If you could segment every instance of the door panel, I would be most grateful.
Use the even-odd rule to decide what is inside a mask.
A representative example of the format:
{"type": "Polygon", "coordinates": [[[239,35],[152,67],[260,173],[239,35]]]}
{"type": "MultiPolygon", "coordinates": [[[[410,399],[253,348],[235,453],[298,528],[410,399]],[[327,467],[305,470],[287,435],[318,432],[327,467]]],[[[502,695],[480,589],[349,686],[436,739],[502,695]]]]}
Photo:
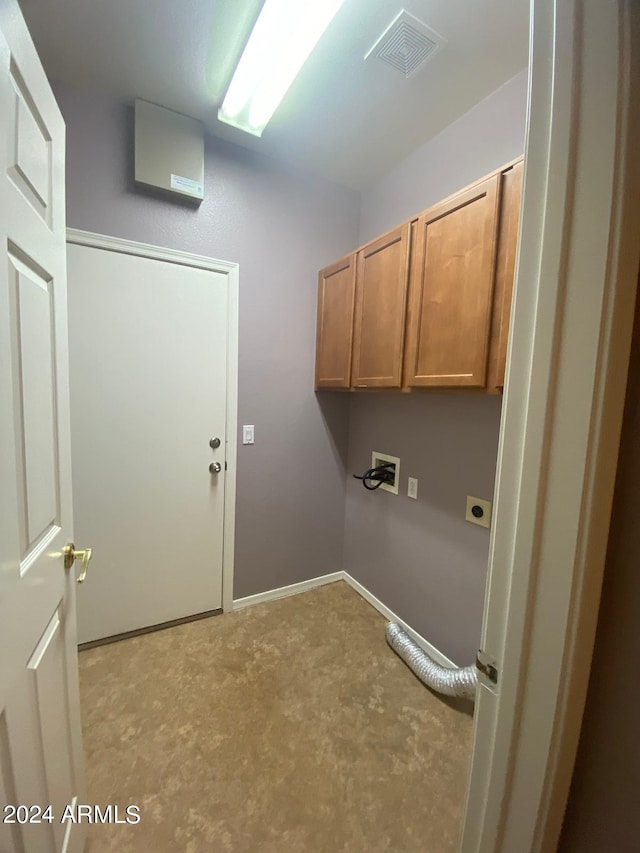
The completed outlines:
{"type": "Polygon", "coordinates": [[[75,519],[78,538],[95,545],[91,582],[80,588],[78,615],[81,643],[157,624],[221,607],[227,356],[227,275],[221,273],[99,248],[70,244],[68,248],[69,277],[70,355],[75,519]],[[209,463],[217,461],[223,466],[219,474],[210,474],[209,463]],[[209,439],[220,438],[220,448],[211,449],[209,439]]]}
{"type": "Polygon", "coordinates": [[[405,223],[370,243],[357,253],[356,303],[352,386],[356,388],[375,387],[401,387],[409,255],[409,223],[405,223]]]}
{"type": "MultiPolygon", "coordinates": [[[[16,780],[10,751],[6,709],[0,713],[0,802],[3,806],[7,804],[15,804],[19,802],[16,792],[16,780]]],[[[0,850],[10,853],[22,853],[23,849],[18,825],[0,821],[0,850]]]]}
{"type": "MultiPolygon", "coordinates": [[[[63,814],[66,803],[65,792],[73,789],[73,769],[70,761],[71,749],[66,692],[57,689],[57,684],[64,684],[66,680],[66,653],[63,630],[59,612],[57,609],[27,664],[35,697],[35,730],[40,732],[42,759],[48,791],[54,792],[51,802],[55,816],[63,814]]],[[[52,824],[58,849],[62,847],[65,826],[58,820],[52,824]]]]}
{"type": "Polygon", "coordinates": [[[490,390],[498,390],[504,387],[514,279],[519,233],[519,228],[524,162],[521,160],[508,170],[502,173],[501,207],[498,242],[492,327],[492,343],[487,385],[490,390]]]}
{"type": "Polygon", "coordinates": [[[52,185],[51,162],[51,137],[43,119],[15,61],[10,62],[9,77],[13,95],[11,108],[15,130],[13,136],[8,173],[10,178],[24,197],[47,223],[50,224],[50,200],[52,185]]]}
{"type": "Polygon", "coordinates": [[[59,492],[57,478],[54,369],[55,333],[53,326],[53,283],[51,278],[21,260],[10,249],[9,254],[9,266],[11,313],[11,328],[13,340],[13,366],[14,398],[18,431],[22,436],[22,452],[17,459],[19,488],[26,510],[24,517],[24,528],[21,532],[23,561],[29,557],[30,550],[59,520],[59,492]]]}
{"type": "MultiPolygon", "coordinates": [[[[86,802],[80,732],[75,613],[75,577],[63,566],[62,547],[72,539],[71,486],[67,350],[65,225],[64,214],[64,124],[18,8],[11,0],[0,5],[0,226],[0,503],[0,777],[5,801],[14,805],[52,805],[56,811],[75,801],[86,802]]],[[[1,825],[0,849],[48,853],[78,853],[83,848],[85,828],[82,824],[60,824],[61,810],[52,823],[1,825]]]]}
{"type": "Polygon", "coordinates": [[[316,388],[348,388],[350,384],[352,349],[355,280],[355,256],[351,255],[319,272],[318,295],[316,357],[316,388]]]}
{"type": "Polygon", "coordinates": [[[414,255],[411,288],[411,316],[408,339],[406,381],[410,387],[429,386],[484,387],[486,379],[496,249],[500,176],[496,175],[432,208],[419,217],[416,229],[417,242],[414,255]]]}

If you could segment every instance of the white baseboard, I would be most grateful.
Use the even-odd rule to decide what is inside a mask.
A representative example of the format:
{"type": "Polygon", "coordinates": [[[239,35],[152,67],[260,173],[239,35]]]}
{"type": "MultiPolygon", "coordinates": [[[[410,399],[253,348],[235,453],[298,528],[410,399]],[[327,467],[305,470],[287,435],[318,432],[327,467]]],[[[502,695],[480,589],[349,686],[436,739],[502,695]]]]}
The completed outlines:
{"type": "Polygon", "coordinates": [[[344,580],[370,604],[389,621],[397,623],[434,661],[443,666],[449,668],[457,668],[457,665],[449,659],[435,647],[385,605],[360,583],[345,571],[342,574],[344,580]]]}
{"type": "Polygon", "coordinates": [[[233,610],[237,611],[256,604],[273,601],[302,593],[321,586],[343,580],[350,586],[389,621],[395,622],[437,663],[448,668],[457,668],[455,664],[385,605],[346,571],[339,571],[308,580],[238,599],[233,602],[233,610]]]}
{"type": "Polygon", "coordinates": [[[340,571],[314,578],[279,588],[274,589],[235,600],[233,603],[233,610],[236,611],[257,604],[280,599],[299,594],[324,585],[336,582],[344,579],[344,573],[340,571]]]}

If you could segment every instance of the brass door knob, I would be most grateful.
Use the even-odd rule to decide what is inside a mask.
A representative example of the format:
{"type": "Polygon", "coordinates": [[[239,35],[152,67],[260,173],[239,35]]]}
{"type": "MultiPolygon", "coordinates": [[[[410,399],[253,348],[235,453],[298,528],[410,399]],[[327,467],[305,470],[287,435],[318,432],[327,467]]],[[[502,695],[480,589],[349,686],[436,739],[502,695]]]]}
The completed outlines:
{"type": "Polygon", "coordinates": [[[92,548],[88,548],[78,551],[73,543],[69,543],[63,547],[64,566],[68,571],[73,565],[76,560],[81,560],[81,570],[77,580],[78,583],[83,583],[86,577],[89,563],[92,556],[92,548]]]}

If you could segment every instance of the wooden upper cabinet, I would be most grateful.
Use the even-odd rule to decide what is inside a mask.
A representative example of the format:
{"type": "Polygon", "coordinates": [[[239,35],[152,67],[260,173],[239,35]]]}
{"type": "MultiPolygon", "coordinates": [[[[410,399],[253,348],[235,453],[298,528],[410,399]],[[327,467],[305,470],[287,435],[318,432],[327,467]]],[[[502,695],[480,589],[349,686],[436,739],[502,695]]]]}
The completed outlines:
{"type": "Polygon", "coordinates": [[[409,223],[405,223],[363,247],[357,253],[356,298],[353,351],[352,379],[351,384],[353,388],[393,388],[401,386],[407,292],[409,269],[409,223]]]}
{"type": "Polygon", "coordinates": [[[344,258],[319,272],[315,388],[349,388],[350,384],[352,349],[353,319],[355,285],[355,253],[344,258]]]}
{"type": "Polygon", "coordinates": [[[316,388],[350,389],[379,388],[468,388],[499,394],[504,381],[522,193],[523,159],[508,165],[389,232],[319,273],[316,367],[316,388]]]}
{"type": "Polygon", "coordinates": [[[492,328],[492,339],[487,387],[490,392],[498,393],[504,385],[515,267],[517,253],[524,164],[521,159],[502,173],[501,211],[500,218],[492,328]]]}
{"type": "Polygon", "coordinates": [[[415,228],[405,369],[405,384],[410,387],[486,387],[497,242],[501,175],[497,174],[428,209],[418,218],[415,228]]]}

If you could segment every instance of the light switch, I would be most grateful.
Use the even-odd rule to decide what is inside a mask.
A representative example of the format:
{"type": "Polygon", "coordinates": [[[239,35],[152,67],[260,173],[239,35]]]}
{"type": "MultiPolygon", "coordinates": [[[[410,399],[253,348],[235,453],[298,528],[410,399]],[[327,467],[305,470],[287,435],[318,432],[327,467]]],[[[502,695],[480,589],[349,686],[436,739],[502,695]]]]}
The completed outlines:
{"type": "Polygon", "coordinates": [[[243,425],[243,445],[252,445],[255,443],[254,438],[254,425],[243,425]]]}
{"type": "Polygon", "coordinates": [[[408,477],[408,488],[407,493],[408,497],[413,499],[417,499],[418,495],[418,478],[408,477]]]}

